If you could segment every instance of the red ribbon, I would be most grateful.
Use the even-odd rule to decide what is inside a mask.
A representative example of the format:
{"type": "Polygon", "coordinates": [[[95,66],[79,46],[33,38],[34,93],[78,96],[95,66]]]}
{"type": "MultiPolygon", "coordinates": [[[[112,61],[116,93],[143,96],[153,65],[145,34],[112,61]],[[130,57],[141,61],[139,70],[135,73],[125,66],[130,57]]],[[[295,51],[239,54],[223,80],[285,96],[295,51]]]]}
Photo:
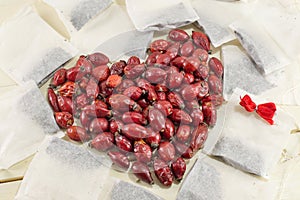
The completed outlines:
{"type": "Polygon", "coordinates": [[[274,123],[273,119],[272,119],[276,111],[276,106],[275,104],[271,102],[262,104],[259,104],[257,107],[256,105],[252,100],[249,95],[246,95],[242,98],[240,98],[240,105],[244,107],[248,112],[250,112],[257,111],[255,112],[270,124],[273,125],[274,123]]]}

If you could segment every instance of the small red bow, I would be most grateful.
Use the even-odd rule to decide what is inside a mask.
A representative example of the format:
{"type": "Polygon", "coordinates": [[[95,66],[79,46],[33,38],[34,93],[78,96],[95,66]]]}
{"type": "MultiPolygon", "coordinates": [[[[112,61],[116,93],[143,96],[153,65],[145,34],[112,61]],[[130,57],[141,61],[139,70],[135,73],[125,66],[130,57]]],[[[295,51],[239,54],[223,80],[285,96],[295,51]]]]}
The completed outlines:
{"type": "Polygon", "coordinates": [[[272,119],[276,111],[276,106],[275,104],[271,102],[262,104],[259,104],[257,107],[256,105],[252,100],[249,95],[245,95],[242,99],[241,97],[240,105],[244,107],[248,112],[252,112],[256,110],[256,113],[260,116],[270,124],[273,125],[274,123],[273,119],[272,119]]]}

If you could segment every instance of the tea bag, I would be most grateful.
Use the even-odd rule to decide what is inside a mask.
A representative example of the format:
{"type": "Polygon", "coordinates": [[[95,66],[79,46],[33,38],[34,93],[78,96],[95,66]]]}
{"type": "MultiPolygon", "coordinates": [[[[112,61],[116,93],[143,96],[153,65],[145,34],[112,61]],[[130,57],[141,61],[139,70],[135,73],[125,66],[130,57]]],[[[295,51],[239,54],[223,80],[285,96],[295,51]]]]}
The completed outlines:
{"type": "Polygon", "coordinates": [[[265,91],[274,87],[275,86],[268,82],[265,78],[257,69],[255,64],[243,50],[237,46],[231,45],[226,46],[222,46],[222,59],[224,67],[224,72],[223,81],[224,79],[223,95],[225,100],[229,99],[235,88],[239,87],[240,88],[253,94],[258,95],[265,91]]]}
{"type": "Polygon", "coordinates": [[[109,199],[112,200],[122,200],[124,199],[124,195],[126,195],[126,200],[137,200],[135,199],[144,200],[161,200],[163,199],[155,195],[146,189],[127,182],[119,180],[119,181],[116,182],[112,189],[111,194],[109,199]]]}
{"type": "Polygon", "coordinates": [[[106,41],[98,46],[94,51],[97,52],[105,52],[105,53],[110,59],[111,60],[117,60],[125,56],[132,56],[134,55],[139,57],[140,58],[145,59],[146,55],[146,52],[147,48],[151,42],[153,37],[153,32],[141,32],[134,30],[136,31],[130,31],[122,33],[106,41]]]}
{"type": "Polygon", "coordinates": [[[265,76],[278,71],[284,69],[284,67],[290,63],[289,59],[282,50],[258,22],[253,20],[249,18],[245,18],[235,22],[230,25],[230,26],[235,33],[241,44],[247,52],[249,56],[253,59],[259,69],[265,76]]]}
{"type": "Polygon", "coordinates": [[[257,12],[253,13],[252,18],[258,20],[263,25],[265,29],[268,33],[285,52],[292,59],[300,55],[300,43],[295,41],[299,40],[300,34],[300,2],[297,0],[266,0],[257,5],[256,8],[257,12]]]}
{"type": "Polygon", "coordinates": [[[88,200],[93,200],[101,197],[105,182],[109,174],[109,167],[103,165],[101,161],[104,159],[88,151],[85,147],[79,146],[55,137],[47,137],[43,142],[28,168],[16,197],[16,199],[43,199],[47,200],[50,199],[79,200],[83,199],[88,200]]]}
{"type": "Polygon", "coordinates": [[[65,25],[68,29],[70,33],[75,32],[73,31],[78,31],[86,24],[91,20],[96,17],[99,13],[103,12],[106,8],[110,6],[112,2],[112,0],[63,0],[65,1],[57,0],[45,0],[46,3],[50,5],[56,9],[57,13],[65,25]]]}
{"type": "Polygon", "coordinates": [[[275,199],[279,190],[280,180],[267,181],[246,173],[240,171],[217,160],[211,158],[202,154],[200,154],[198,159],[184,181],[179,191],[177,196],[177,200],[193,200],[197,199],[206,200],[220,200],[241,199],[245,200],[260,199],[275,199]]]}
{"type": "Polygon", "coordinates": [[[267,103],[267,101],[240,89],[236,88],[226,105],[226,110],[221,116],[218,112],[218,118],[217,125],[218,129],[213,128],[210,133],[210,137],[217,138],[216,144],[205,147],[203,151],[207,154],[220,157],[227,163],[240,170],[258,175],[268,179],[270,170],[274,167],[279,160],[282,151],[287,144],[290,133],[291,130],[295,128],[295,123],[291,116],[286,113],[278,106],[273,119],[274,121],[274,125],[270,125],[257,114],[254,112],[247,112],[239,103],[241,97],[248,93],[248,94],[256,104],[267,103]],[[211,146],[215,146],[212,149],[211,146]]]}
{"type": "Polygon", "coordinates": [[[255,3],[247,3],[239,1],[236,1],[233,3],[216,0],[193,0],[191,2],[193,7],[199,16],[199,20],[197,22],[204,30],[209,37],[211,42],[214,47],[218,47],[225,43],[233,40],[236,38],[232,30],[228,26],[235,20],[248,15],[252,12],[255,3]]]}
{"type": "Polygon", "coordinates": [[[34,12],[31,7],[26,7],[13,18],[2,25],[0,31],[0,59],[1,61],[0,68],[8,74],[15,81],[20,84],[24,84],[26,81],[33,80],[39,85],[43,84],[51,73],[74,56],[76,54],[77,50],[72,46],[62,37],[56,32],[34,12]]]}
{"type": "Polygon", "coordinates": [[[5,94],[0,97],[0,121],[2,122],[0,128],[0,169],[6,169],[16,163],[35,153],[38,147],[45,136],[45,134],[60,136],[62,134],[55,134],[60,130],[55,121],[52,110],[37,86],[32,80],[23,86],[20,86],[13,90],[5,94]]]}
{"type": "MultiPolygon", "coordinates": [[[[102,13],[89,23],[80,31],[73,34],[71,38],[71,43],[75,45],[81,52],[94,52],[95,48],[101,44],[114,37],[121,33],[124,33],[129,31],[136,30],[130,19],[127,13],[125,5],[119,5],[114,3],[109,7],[102,13]]],[[[113,48],[118,48],[117,46],[113,48]]],[[[107,52],[102,52],[105,53],[107,52]]]]}
{"type": "Polygon", "coordinates": [[[126,7],[129,15],[131,19],[137,30],[141,31],[158,30],[162,30],[171,29],[186,25],[192,23],[198,19],[197,15],[190,4],[189,0],[166,0],[162,1],[158,0],[149,1],[145,0],[126,0],[126,7]]]}

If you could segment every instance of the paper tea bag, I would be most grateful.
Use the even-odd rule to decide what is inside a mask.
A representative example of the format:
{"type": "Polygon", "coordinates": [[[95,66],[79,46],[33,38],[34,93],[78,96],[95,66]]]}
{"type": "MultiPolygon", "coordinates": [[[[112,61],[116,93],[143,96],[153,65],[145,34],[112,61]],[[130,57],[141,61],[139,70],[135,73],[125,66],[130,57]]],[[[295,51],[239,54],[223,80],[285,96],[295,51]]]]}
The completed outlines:
{"type": "Polygon", "coordinates": [[[209,37],[211,42],[214,47],[218,47],[225,43],[233,40],[236,38],[232,30],[228,26],[235,20],[248,15],[252,12],[255,3],[248,3],[237,1],[233,3],[228,2],[224,2],[216,0],[193,0],[191,2],[193,7],[199,16],[199,20],[197,22],[204,30],[209,37]]]}
{"type": "Polygon", "coordinates": [[[217,138],[214,148],[211,148],[212,144],[209,146],[204,148],[203,152],[207,154],[220,157],[229,164],[243,171],[255,174],[263,177],[268,178],[270,171],[279,160],[282,151],[287,143],[291,130],[295,128],[294,120],[278,106],[273,119],[275,124],[270,125],[255,112],[248,112],[239,104],[242,97],[248,93],[248,94],[257,105],[268,102],[240,89],[236,89],[225,106],[225,112],[222,113],[218,113],[218,119],[216,127],[211,130],[210,137],[217,138]]]}
{"type": "Polygon", "coordinates": [[[243,50],[236,46],[232,45],[222,46],[221,52],[222,54],[222,59],[224,67],[224,72],[223,81],[224,79],[223,95],[225,100],[228,100],[232,93],[233,93],[234,89],[238,87],[253,94],[258,95],[265,91],[274,87],[272,84],[267,81],[261,73],[257,69],[255,64],[243,50]]]}
{"type": "Polygon", "coordinates": [[[134,55],[139,57],[143,59],[146,57],[146,52],[147,48],[151,42],[153,37],[153,32],[141,32],[134,30],[136,31],[130,31],[123,33],[120,34],[106,41],[98,46],[94,51],[95,52],[105,52],[105,53],[110,59],[111,60],[115,60],[115,61],[125,56],[132,56],[134,55]]]}
{"type": "Polygon", "coordinates": [[[45,0],[45,2],[55,8],[58,14],[62,21],[68,29],[70,33],[75,32],[73,31],[78,31],[86,24],[96,16],[100,13],[104,11],[107,7],[109,7],[112,2],[112,0],[63,0],[65,1],[57,0],[45,0]]]}
{"type": "Polygon", "coordinates": [[[34,12],[29,6],[24,9],[17,16],[3,24],[0,30],[0,58],[1,62],[0,67],[5,72],[10,75],[13,80],[20,84],[33,79],[37,84],[42,84],[45,78],[56,69],[70,59],[76,54],[77,50],[73,47],[62,37],[56,32],[34,12]]]}
{"type": "Polygon", "coordinates": [[[268,33],[285,52],[292,59],[300,55],[300,43],[296,42],[300,37],[300,2],[297,0],[266,0],[256,5],[256,12],[251,16],[254,20],[258,20],[263,25],[265,29],[268,33]]]}
{"type": "Polygon", "coordinates": [[[172,29],[192,23],[198,19],[197,15],[190,4],[189,0],[163,0],[165,1],[155,0],[151,1],[145,0],[126,0],[126,5],[128,13],[137,30],[141,31],[158,30],[172,29]]]}
{"type": "Polygon", "coordinates": [[[114,3],[109,7],[102,13],[89,23],[80,31],[73,34],[71,38],[71,43],[75,45],[81,52],[93,52],[96,47],[101,44],[117,35],[128,31],[135,30],[135,28],[128,15],[125,6],[114,3]]]}
{"type": "Polygon", "coordinates": [[[6,169],[16,163],[35,153],[46,134],[52,135],[56,133],[60,130],[56,123],[51,109],[49,105],[35,83],[32,80],[21,87],[20,86],[0,97],[0,119],[1,123],[0,130],[0,169],[6,169]]]}
{"type": "Polygon", "coordinates": [[[198,159],[184,181],[179,191],[177,196],[177,200],[193,200],[197,199],[206,200],[220,200],[241,199],[245,200],[260,199],[275,199],[279,190],[280,179],[269,181],[264,180],[257,177],[240,171],[219,161],[213,159],[200,153],[200,155],[198,159]]]}
{"type": "Polygon", "coordinates": [[[124,181],[117,181],[115,185],[113,187],[111,193],[111,197],[107,199],[114,200],[124,200],[124,195],[126,195],[126,200],[138,200],[136,199],[143,200],[161,200],[163,199],[153,194],[149,191],[148,190],[143,188],[124,181]]]}
{"type": "Polygon", "coordinates": [[[101,199],[102,191],[109,173],[109,167],[104,166],[99,160],[96,155],[92,154],[85,147],[79,146],[55,137],[47,137],[43,142],[31,163],[25,175],[19,190],[15,199],[39,199],[50,200],[54,199],[75,200],[90,200],[101,199]]]}
{"type": "Polygon", "coordinates": [[[247,52],[249,56],[253,59],[256,64],[261,72],[265,75],[267,75],[282,69],[291,62],[289,60],[282,50],[257,21],[254,22],[251,18],[245,18],[235,22],[230,26],[234,31],[241,44],[247,52]]]}

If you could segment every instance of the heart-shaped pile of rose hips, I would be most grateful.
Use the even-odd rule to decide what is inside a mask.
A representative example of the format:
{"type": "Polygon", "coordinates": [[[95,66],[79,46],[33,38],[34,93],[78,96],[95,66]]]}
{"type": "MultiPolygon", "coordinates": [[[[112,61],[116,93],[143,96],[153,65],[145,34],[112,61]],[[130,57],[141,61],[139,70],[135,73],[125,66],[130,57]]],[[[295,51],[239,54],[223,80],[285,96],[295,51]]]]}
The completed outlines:
{"type": "Polygon", "coordinates": [[[56,72],[48,89],[48,100],[55,113],[56,123],[65,130],[70,139],[77,141],[89,141],[90,147],[102,152],[106,152],[114,164],[125,171],[129,169],[141,180],[153,185],[152,170],[163,185],[170,186],[175,179],[178,181],[182,179],[186,169],[185,159],[190,159],[203,145],[207,137],[209,126],[213,126],[216,121],[216,107],[222,105],[222,83],[223,67],[220,61],[215,57],[209,58],[210,44],[208,37],[202,32],[192,32],[191,37],[184,30],[177,29],[169,31],[168,40],[160,39],[156,40],[151,43],[146,61],[142,63],[138,57],[132,56],[127,61],[121,60],[111,64],[108,57],[101,53],[96,53],[85,56],[80,56],[75,66],[69,69],[61,68],[56,72]],[[75,117],[80,121],[77,126],[73,125],[75,117]]]}

